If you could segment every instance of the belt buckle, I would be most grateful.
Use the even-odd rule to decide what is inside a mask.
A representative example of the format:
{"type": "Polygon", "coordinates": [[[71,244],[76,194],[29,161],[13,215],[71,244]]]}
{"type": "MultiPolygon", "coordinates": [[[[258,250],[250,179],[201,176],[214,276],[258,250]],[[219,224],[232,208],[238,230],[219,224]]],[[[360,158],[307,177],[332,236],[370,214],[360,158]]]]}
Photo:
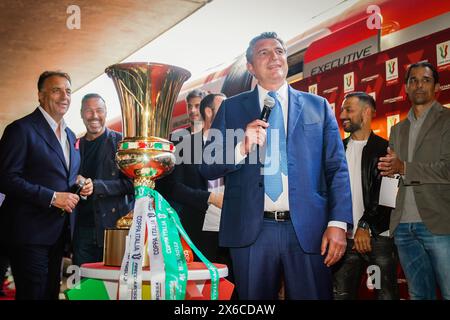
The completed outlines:
{"type": "Polygon", "coordinates": [[[280,218],[278,217],[278,213],[282,213],[282,211],[274,211],[274,213],[275,221],[280,222],[284,222],[285,220],[284,218],[280,218]]]}

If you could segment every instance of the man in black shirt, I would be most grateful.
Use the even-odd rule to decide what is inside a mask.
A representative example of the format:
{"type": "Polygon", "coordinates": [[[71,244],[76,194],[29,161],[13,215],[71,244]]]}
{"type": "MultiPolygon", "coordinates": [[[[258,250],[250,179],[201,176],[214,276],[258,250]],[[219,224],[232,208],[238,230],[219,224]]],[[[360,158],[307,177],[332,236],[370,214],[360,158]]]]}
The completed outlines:
{"type": "Polygon", "coordinates": [[[343,141],[348,165],[351,188],[352,198],[353,230],[348,230],[346,252],[340,261],[333,266],[334,300],[353,300],[357,299],[363,273],[373,274],[371,270],[376,270],[372,279],[377,280],[374,286],[376,295],[378,300],[392,300],[399,299],[396,274],[397,260],[394,239],[389,237],[389,225],[391,209],[379,204],[379,198],[381,182],[381,176],[377,166],[380,157],[385,155],[389,142],[371,131],[372,119],[376,110],[376,103],[372,96],[364,92],[352,92],[346,96],[343,102],[340,117],[344,131],[351,135],[343,141]]]}
{"type": "Polygon", "coordinates": [[[115,163],[115,156],[118,142],[122,140],[122,135],[118,132],[107,129],[105,123],[107,112],[104,99],[99,94],[88,94],[83,97],[81,105],[81,116],[88,132],[80,140],[80,151],[81,157],[80,176],[93,179],[93,194],[84,201],[80,201],[77,210],[73,244],[74,255],[73,260],[74,264],[80,265],[84,263],[102,261],[103,257],[104,228],[114,227],[117,220],[133,209],[133,196],[134,192],[132,180],[123,175],[115,163]]]}

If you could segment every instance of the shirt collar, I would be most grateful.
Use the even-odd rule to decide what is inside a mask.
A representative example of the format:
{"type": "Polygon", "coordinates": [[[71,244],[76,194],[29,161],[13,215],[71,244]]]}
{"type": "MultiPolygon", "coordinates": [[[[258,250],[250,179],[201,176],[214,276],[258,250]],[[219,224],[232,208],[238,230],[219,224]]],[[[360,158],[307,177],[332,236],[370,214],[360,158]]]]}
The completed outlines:
{"type": "Polygon", "coordinates": [[[408,119],[411,123],[422,122],[425,120],[430,111],[433,107],[436,102],[436,101],[425,111],[424,111],[422,115],[418,118],[416,118],[414,112],[413,107],[411,107],[408,113],[407,117],[408,119]]]}
{"type": "MultiPolygon", "coordinates": [[[[45,109],[40,106],[39,105],[39,109],[42,113],[44,117],[54,132],[55,131],[57,130],[58,124],[45,110],[45,109]]],[[[66,124],[64,120],[64,118],[62,118],[61,121],[61,131],[64,131],[66,128],[66,124]]]]}
{"type": "MultiPolygon", "coordinates": [[[[286,81],[283,84],[276,92],[277,97],[282,105],[287,101],[288,97],[288,85],[286,81]]],[[[257,86],[258,88],[259,101],[263,102],[269,91],[258,84],[257,86]]],[[[260,103],[262,109],[262,103],[261,104],[260,103]]]]}

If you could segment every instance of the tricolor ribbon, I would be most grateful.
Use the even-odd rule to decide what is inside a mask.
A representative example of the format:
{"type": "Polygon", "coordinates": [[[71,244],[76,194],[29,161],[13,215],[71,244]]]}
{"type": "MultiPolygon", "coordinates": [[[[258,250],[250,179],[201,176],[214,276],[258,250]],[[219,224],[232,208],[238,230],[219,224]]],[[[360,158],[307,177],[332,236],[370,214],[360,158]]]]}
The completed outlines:
{"type": "Polygon", "coordinates": [[[148,234],[148,253],[150,261],[151,294],[152,300],[180,300],[185,299],[188,270],[180,239],[180,234],[209,270],[211,279],[211,300],[218,300],[218,290],[219,276],[217,268],[201,253],[191,240],[184,229],[176,212],[158,192],[146,186],[135,186],[135,193],[136,199],[132,226],[127,241],[126,251],[122,263],[119,282],[119,299],[142,300],[142,262],[144,251],[145,226],[147,226],[148,234]],[[153,202],[155,207],[153,210],[153,202]]]}

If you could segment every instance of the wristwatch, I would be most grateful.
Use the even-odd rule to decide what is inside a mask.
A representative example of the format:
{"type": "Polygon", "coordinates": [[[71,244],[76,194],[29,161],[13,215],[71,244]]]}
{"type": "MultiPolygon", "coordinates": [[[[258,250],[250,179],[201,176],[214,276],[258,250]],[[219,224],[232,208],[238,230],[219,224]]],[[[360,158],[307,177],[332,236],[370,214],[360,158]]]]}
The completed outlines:
{"type": "Polygon", "coordinates": [[[363,229],[368,230],[370,229],[369,224],[369,223],[363,220],[360,220],[358,223],[358,227],[363,229]]]}

